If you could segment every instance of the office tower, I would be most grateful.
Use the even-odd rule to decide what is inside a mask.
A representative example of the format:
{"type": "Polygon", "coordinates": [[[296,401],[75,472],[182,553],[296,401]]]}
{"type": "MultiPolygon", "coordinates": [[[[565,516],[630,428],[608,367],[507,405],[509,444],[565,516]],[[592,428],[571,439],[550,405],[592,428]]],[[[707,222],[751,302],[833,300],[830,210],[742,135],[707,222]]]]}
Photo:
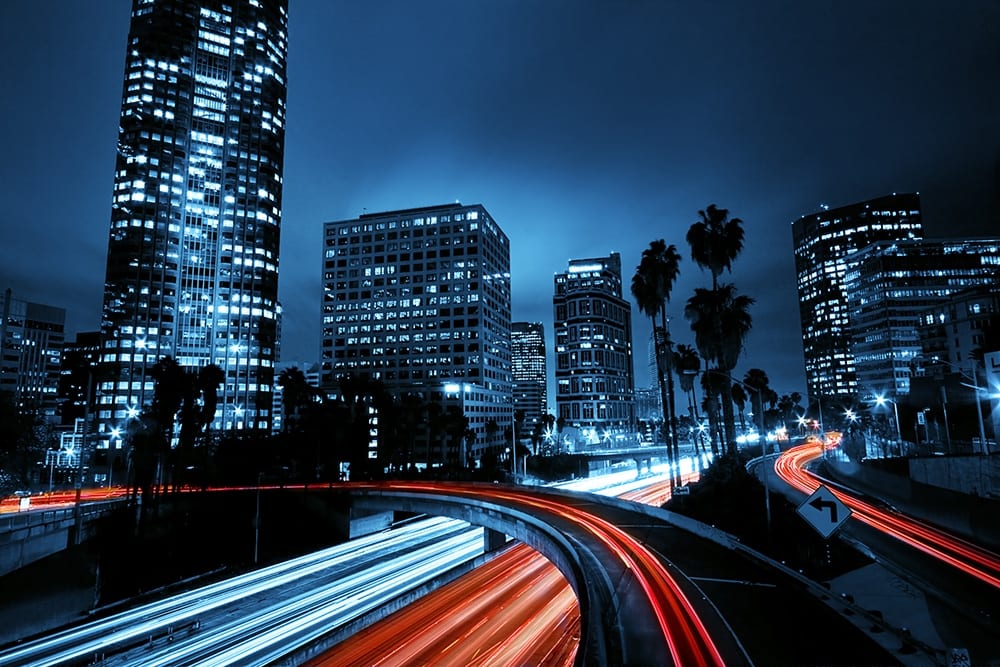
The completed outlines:
{"type": "MultiPolygon", "coordinates": [[[[464,439],[464,453],[434,437],[432,444],[415,448],[421,460],[462,464],[479,459],[488,450],[498,454],[511,444],[503,433],[512,427],[510,244],[506,235],[482,205],[453,204],[369,214],[353,219],[324,223],[322,331],[321,336],[321,386],[334,391],[344,376],[379,381],[398,398],[406,394],[418,395],[426,402],[459,409],[467,416],[474,437],[464,439]]],[[[370,459],[379,458],[378,442],[371,442],[370,459]]]]}
{"type": "Polygon", "coordinates": [[[62,426],[73,426],[76,420],[96,416],[96,392],[91,385],[91,369],[99,362],[101,336],[99,331],[79,332],[74,340],[65,343],[61,362],[58,395],[60,422],[62,426]]]}
{"type": "Polygon", "coordinates": [[[849,266],[848,255],[878,241],[892,241],[923,237],[919,194],[895,194],[832,209],[824,206],[820,211],[803,216],[792,223],[800,318],[808,392],[812,396],[856,396],[859,390],[854,358],[852,353],[845,278],[849,266]]]}
{"type": "Polygon", "coordinates": [[[66,312],[64,308],[27,301],[15,297],[9,288],[0,294],[0,391],[10,392],[19,411],[37,416],[54,424],[57,420],[57,398],[61,357],[63,349],[66,312]]]}
{"type": "Polygon", "coordinates": [[[910,382],[909,404],[925,414],[923,439],[945,444],[945,451],[956,452],[969,442],[973,452],[985,451],[981,445],[983,439],[996,441],[1000,428],[1000,410],[994,407],[1000,385],[996,381],[998,370],[991,361],[990,353],[1000,351],[1000,280],[995,278],[993,283],[955,292],[946,299],[922,311],[918,331],[923,355],[912,366],[913,375],[910,382]]]}
{"type": "Polygon", "coordinates": [[[99,371],[100,439],[108,439],[151,401],[154,384],[149,371],[162,357],[171,356],[182,366],[193,369],[215,363],[226,373],[212,429],[270,431],[276,336],[279,238],[285,125],[287,0],[134,0],[127,46],[102,321],[102,359],[99,371]]]}
{"type": "Polygon", "coordinates": [[[635,424],[634,381],[632,351],[631,306],[622,296],[622,278],[620,253],[612,253],[606,257],[570,260],[566,272],[554,275],[554,328],[556,351],[556,399],[558,415],[567,426],[576,428],[583,443],[595,444],[625,433],[633,433],[635,424]]]}
{"type": "Polygon", "coordinates": [[[544,328],[542,323],[534,322],[513,322],[511,333],[511,346],[514,389],[514,409],[523,411],[524,415],[521,433],[522,437],[528,437],[534,432],[536,425],[543,424],[543,418],[547,413],[547,372],[544,328]]]}
{"type": "Polygon", "coordinates": [[[1000,334],[1000,275],[991,283],[958,291],[921,312],[921,318],[917,328],[924,359],[937,358],[945,362],[968,368],[976,350],[988,352],[1000,350],[1000,345],[994,346],[989,338],[1000,334]]]}
{"type": "Polygon", "coordinates": [[[856,366],[859,397],[864,400],[880,395],[892,398],[909,394],[911,363],[923,353],[918,328],[925,318],[925,311],[934,305],[947,303],[951,294],[973,287],[995,285],[1000,273],[1000,238],[988,239],[934,239],[876,242],[848,256],[845,278],[852,351],[856,366]]]}

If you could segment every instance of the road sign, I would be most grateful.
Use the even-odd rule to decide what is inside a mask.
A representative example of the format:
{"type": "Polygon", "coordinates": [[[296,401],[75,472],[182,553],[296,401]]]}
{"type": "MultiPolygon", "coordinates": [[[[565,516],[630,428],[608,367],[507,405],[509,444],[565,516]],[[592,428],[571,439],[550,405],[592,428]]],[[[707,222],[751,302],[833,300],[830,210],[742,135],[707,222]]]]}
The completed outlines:
{"type": "Polygon", "coordinates": [[[823,538],[827,538],[849,518],[851,511],[826,487],[822,485],[797,508],[797,512],[804,518],[820,533],[823,538]]]}

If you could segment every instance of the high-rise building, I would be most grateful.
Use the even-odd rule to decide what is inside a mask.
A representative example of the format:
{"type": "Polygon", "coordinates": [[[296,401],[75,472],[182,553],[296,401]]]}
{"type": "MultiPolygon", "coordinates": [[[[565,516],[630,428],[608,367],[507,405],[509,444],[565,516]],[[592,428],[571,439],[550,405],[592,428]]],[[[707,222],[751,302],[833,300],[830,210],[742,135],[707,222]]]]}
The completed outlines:
{"type": "Polygon", "coordinates": [[[530,436],[537,424],[542,424],[547,411],[547,370],[545,341],[543,324],[536,322],[513,322],[511,333],[511,346],[514,389],[514,409],[524,413],[522,436],[530,436]]]}
{"type": "Polygon", "coordinates": [[[103,342],[99,385],[100,437],[106,440],[151,400],[154,383],[148,371],[162,357],[171,356],[184,368],[217,364],[226,374],[212,428],[270,431],[278,306],[278,261],[286,107],[287,0],[134,0],[126,54],[101,331],[103,342]]]}
{"type": "Polygon", "coordinates": [[[634,377],[632,351],[631,306],[623,297],[621,259],[619,252],[605,257],[570,260],[566,272],[554,276],[554,328],[556,351],[556,399],[558,414],[566,426],[576,428],[585,443],[597,443],[635,430],[634,377]]]}
{"type": "Polygon", "coordinates": [[[75,340],[65,342],[61,363],[58,397],[60,420],[61,426],[73,426],[77,419],[86,419],[96,415],[96,392],[92,384],[97,379],[91,374],[99,360],[101,336],[99,331],[77,333],[75,340]]]}
{"type": "Polygon", "coordinates": [[[17,299],[9,288],[0,293],[0,391],[10,391],[18,410],[34,414],[54,424],[57,420],[57,397],[61,357],[63,350],[66,312],[64,308],[17,299]]]}
{"type": "Polygon", "coordinates": [[[911,362],[923,354],[918,329],[928,308],[947,303],[951,294],[974,287],[995,285],[1000,275],[1000,238],[987,239],[934,239],[876,242],[848,256],[844,282],[848,301],[852,353],[855,360],[859,395],[864,400],[879,395],[894,397],[908,395],[910,388],[911,362]]]}
{"type": "MultiPolygon", "coordinates": [[[[443,462],[463,464],[480,459],[485,450],[501,451],[511,443],[503,437],[513,424],[511,349],[510,243],[506,235],[482,205],[455,204],[367,214],[354,219],[324,223],[322,331],[321,336],[321,386],[335,392],[340,378],[350,375],[361,380],[376,380],[398,397],[407,394],[419,395],[425,401],[462,410],[475,437],[465,439],[465,452],[447,449],[439,437],[415,450],[432,464],[443,462]]],[[[377,442],[372,441],[368,458],[378,458],[377,442]]]]}
{"type": "MultiPolygon", "coordinates": [[[[969,367],[976,352],[993,352],[989,339],[990,329],[1000,326],[1000,275],[992,283],[955,292],[945,300],[937,303],[923,311],[917,328],[921,343],[924,360],[936,358],[957,366],[969,367]]],[[[993,336],[1000,332],[992,330],[993,336]]]]}
{"type": "Polygon", "coordinates": [[[807,385],[810,396],[856,396],[859,390],[854,358],[851,349],[851,336],[845,278],[850,265],[848,259],[851,254],[877,241],[893,241],[923,237],[919,194],[894,194],[836,208],[823,207],[821,211],[803,216],[792,223],[797,283],[807,385]]]}

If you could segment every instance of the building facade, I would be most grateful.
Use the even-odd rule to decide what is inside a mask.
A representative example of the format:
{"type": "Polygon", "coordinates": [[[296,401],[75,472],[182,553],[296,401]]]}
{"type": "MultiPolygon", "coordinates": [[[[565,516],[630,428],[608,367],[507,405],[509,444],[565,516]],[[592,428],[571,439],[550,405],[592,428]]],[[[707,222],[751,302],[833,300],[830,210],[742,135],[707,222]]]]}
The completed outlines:
{"type": "Polygon", "coordinates": [[[821,211],[803,216],[792,223],[795,264],[807,386],[810,396],[857,396],[859,389],[856,367],[851,347],[852,343],[845,279],[850,266],[848,259],[851,254],[878,241],[892,241],[923,238],[919,194],[894,194],[836,208],[824,207],[821,211]]]}
{"type": "Polygon", "coordinates": [[[619,252],[605,257],[571,260],[565,272],[554,276],[554,330],[556,350],[556,391],[557,417],[564,420],[564,425],[576,429],[583,444],[598,444],[616,436],[635,433],[634,378],[630,303],[623,298],[621,259],[619,252]]]}
{"type": "MultiPolygon", "coordinates": [[[[503,436],[513,428],[513,388],[511,352],[510,246],[507,236],[482,205],[451,204],[362,215],[355,219],[324,223],[322,328],[321,335],[321,386],[328,391],[335,391],[341,378],[348,376],[379,382],[397,398],[410,393],[427,402],[458,409],[468,418],[471,435],[463,438],[464,452],[439,440],[415,448],[418,455],[428,466],[446,462],[465,466],[479,460],[486,451],[500,451],[511,442],[503,436]]],[[[370,458],[382,457],[373,440],[370,458]]]]}
{"type": "Polygon", "coordinates": [[[100,439],[107,440],[151,401],[154,384],[148,373],[160,358],[171,356],[183,367],[196,368],[215,363],[226,373],[212,429],[270,431],[277,338],[279,233],[281,218],[286,86],[287,0],[134,0],[126,54],[101,331],[102,347],[99,389],[100,439]]]}
{"type": "Polygon", "coordinates": [[[0,292],[0,391],[10,392],[19,411],[36,415],[52,424],[58,422],[57,401],[61,360],[64,344],[66,312],[64,308],[32,302],[14,297],[11,288],[0,292]]]}
{"type": "Polygon", "coordinates": [[[878,395],[893,397],[908,395],[910,389],[911,366],[924,353],[918,331],[929,308],[948,304],[951,294],[972,288],[995,285],[1000,274],[1000,238],[955,240],[935,239],[876,242],[847,257],[845,279],[852,350],[856,366],[859,398],[869,400],[878,395]]]}
{"type": "Polygon", "coordinates": [[[536,322],[513,322],[511,333],[512,370],[514,385],[514,412],[522,411],[524,416],[521,431],[522,437],[530,436],[538,425],[544,424],[543,419],[548,412],[547,399],[547,370],[545,341],[543,324],[536,322]]]}

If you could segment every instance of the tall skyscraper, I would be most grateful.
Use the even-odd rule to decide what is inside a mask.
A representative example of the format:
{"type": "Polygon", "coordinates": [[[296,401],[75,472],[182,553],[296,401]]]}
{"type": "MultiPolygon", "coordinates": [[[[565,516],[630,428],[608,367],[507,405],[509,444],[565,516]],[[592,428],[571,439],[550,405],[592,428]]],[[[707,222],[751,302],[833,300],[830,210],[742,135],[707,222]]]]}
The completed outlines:
{"type": "Polygon", "coordinates": [[[566,426],[575,427],[585,440],[592,443],[602,441],[621,433],[633,433],[635,424],[634,379],[632,352],[631,305],[623,298],[621,260],[619,252],[606,257],[571,260],[565,273],[556,274],[554,280],[554,328],[556,351],[556,399],[559,418],[563,419],[566,426]]]}
{"type": "MultiPolygon", "coordinates": [[[[432,451],[430,447],[417,447],[423,458],[465,464],[480,457],[487,448],[502,450],[506,444],[501,435],[512,426],[510,246],[507,236],[482,205],[453,204],[362,215],[355,219],[324,223],[322,331],[321,336],[321,386],[335,391],[340,378],[347,375],[366,380],[377,380],[397,396],[409,393],[419,395],[426,401],[461,408],[476,436],[466,443],[465,461],[459,451],[432,451]],[[499,430],[486,427],[494,421],[499,430]]],[[[374,441],[369,458],[378,457],[374,441]]],[[[434,446],[443,447],[438,437],[434,446]]]]}
{"type": "Polygon", "coordinates": [[[1000,238],[987,239],[934,239],[876,242],[849,256],[845,282],[851,331],[852,352],[856,363],[859,396],[866,400],[878,395],[893,397],[908,395],[910,389],[911,362],[923,353],[918,329],[923,322],[928,308],[949,302],[950,295],[965,289],[995,285],[1000,274],[1000,238]]]}
{"type": "Polygon", "coordinates": [[[804,216],[793,222],[792,228],[807,386],[810,396],[856,396],[859,389],[851,338],[845,277],[850,265],[847,256],[877,241],[892,241],[923,237],[919,194],[895,194],[832,209],[825,207],[821,211],[804,216]]]}
{"type": "Polygon", "coordinates": [[[543,324],[536,322],[513,322],[511,336],[512,363],[514,386],[514,409],[524,412],[522,436],[530,436],[537,424],[541,424],[543,418],[547,413],[547,371],[545,341],[543,324]]]}
{"type": "Polygon", "coordinates": [[[19,410],[36,415],[52,423],[57,423],[57,402],[61,357],[63,350],[66,312],[64,308],[27,301],[14,297],[11,288],[0,292],[0,390],[10,392],[19,410]]]}
{"type": "Polygon", "coordinates": [[[154,383],[148,372],[159,359],[170,355],[186,368],[216,364],[226,372],[213,428],[270,431],[278,304],[278,262],[285,122],[287,27],[287,0],[134,0],[127,47],[101,330],[103,345],[99,375],[100,438],[105,441],[151,400],[154,383]]]}

